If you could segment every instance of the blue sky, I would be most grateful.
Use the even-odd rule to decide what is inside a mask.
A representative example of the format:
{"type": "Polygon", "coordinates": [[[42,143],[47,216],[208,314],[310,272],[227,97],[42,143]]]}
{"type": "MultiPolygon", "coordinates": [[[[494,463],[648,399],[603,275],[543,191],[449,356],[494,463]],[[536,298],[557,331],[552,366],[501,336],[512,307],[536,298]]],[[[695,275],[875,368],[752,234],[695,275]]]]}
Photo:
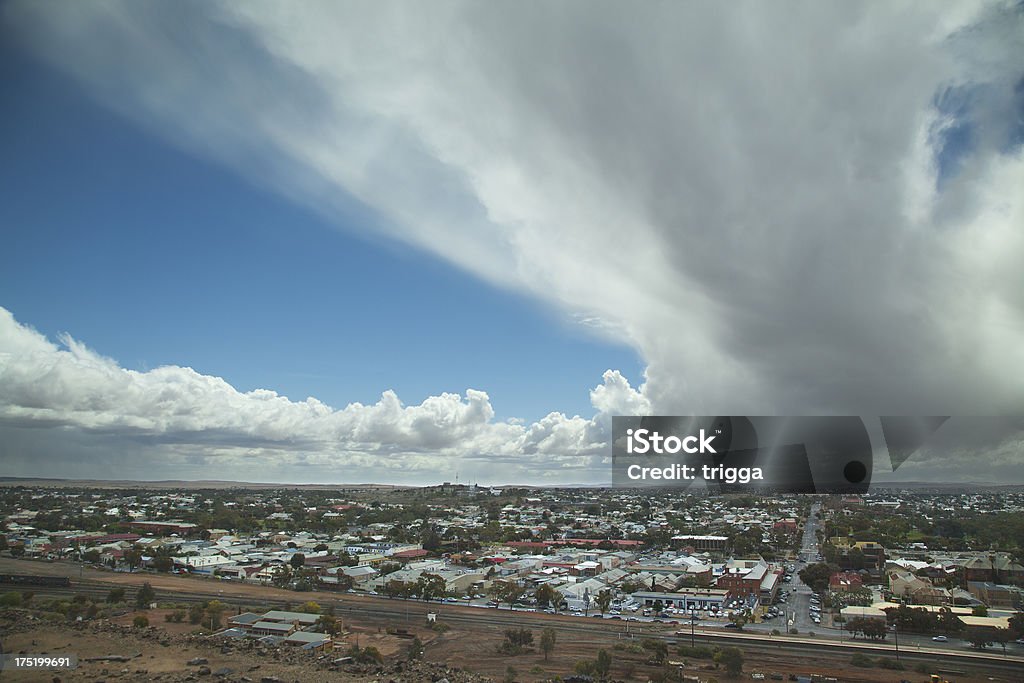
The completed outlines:
{"type": "MultiPolygon", "coordinates": [[[[492,483],[599,483],[609,481],[609,428],[612,415],[1016,415],[1024,404],[1024,285],[1023,12],[1018,2],[820,3],[787,12],[765,3],[626,5],[598,0],[559,2],[557,11],[516,3],[177,2],[89,1],[63,4],[14,0],[0,5],[0,475],[162,478],[257,478],[262,481],[433,482],[453,473],[492,483]]],[[[1024,435],[1008,435],[972,461],[938,457],[900,468],[914,478],[1016,477],[1024,471],[1024,435]]]]}
{"type": "Polygon", "coordinates": [[[356,201],[348,200],[344,220],[331,222],[213,162],[199,158],[100,106],[76,84],[8,43],[0,56],[0,99],[8,104],[2,117],[0,183],[5,188],[0,217],[8,247],[0,253],[0,302],[20,320],[52,338],[65,331],[128,368],[142,370],[172,363],[224,378],[242,391],[265,387],[299,400],[312,395],[337,408],[354,401],[372,403],[388,388],[411,404],[442,391],[459,393],[474,387],[489,392],[499,419],[535,420],[550,412],[591,413],[588,391],[608,368],[620,369],[635,382],[643,373],[635,351],[595,336],[543,303],[491,286],[423,252],[384,238],[368,238],[362,227],[380,219],[356,201]]]}

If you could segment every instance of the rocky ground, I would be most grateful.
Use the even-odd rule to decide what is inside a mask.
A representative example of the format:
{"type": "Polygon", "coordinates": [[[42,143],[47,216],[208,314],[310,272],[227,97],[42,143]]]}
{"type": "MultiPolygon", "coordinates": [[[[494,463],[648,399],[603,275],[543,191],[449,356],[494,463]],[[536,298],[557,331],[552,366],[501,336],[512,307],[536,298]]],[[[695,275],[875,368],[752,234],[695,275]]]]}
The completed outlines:
{"type": "Polygon", "coordinates": [[[80,666],[73,670],[46,672],[4,671],[3,678],[11,681],[163,681],[168,683],[180,681],[225,681],[271,683],[301,683],[321,681],[395,683],[434,683],[446,679],[451,683],[481,683],[492,679],[437,663],[393,658],[382,666],[334,663],[343,652],[330,652],[318,655],[287,646],[269,647],[250,640],[236,640],[187,634],[172,634],[159,627],[141,629],[107,621],[72,623],[55,623],[41,620],[20,609],[0,612],[0,632],[5,653],[51,654],[77,654],[80,666]]]}

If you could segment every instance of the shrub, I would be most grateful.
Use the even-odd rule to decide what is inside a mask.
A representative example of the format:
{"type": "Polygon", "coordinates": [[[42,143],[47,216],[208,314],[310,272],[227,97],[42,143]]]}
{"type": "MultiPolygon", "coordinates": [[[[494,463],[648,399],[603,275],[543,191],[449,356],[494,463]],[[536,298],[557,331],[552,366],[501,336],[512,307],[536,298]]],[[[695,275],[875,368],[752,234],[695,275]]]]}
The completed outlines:
{"type": "Polygon", "coordinates": [[[149,626],[149,622],[148,618],[144,615],[137,615],[133,620],[133,626],[137,628],[145,628],[149,626]]]}
{"type": "Polygon", "coordinates": [[[711,647],[705,646],[700,646],[692,647],[684,645],[678,648],[678,654],[683,657],[689,657],[697,659],[712,659],[714,656],[714,651],[711,647]]]}
{"type": "Polygon", "coordinates": [[[19,607],[22,603],[22,596],[20,593],[11,591],[0,595],[0,606],[5,607],[19,607]]]}
{"type": "Polygon", "coordinates": [[[882,658],[877,661],[877,666],[884,669],[893,670],[899,670],[901,671],[905,669],[902,663],[892,659],[888,658],[882,658]]]}
{"type": "Polygon", "coordinates": [[[855,653],[851,658],[851,665],[866,668],[874,667],[874,661],[866,655],[862,653],[855,653]]]}

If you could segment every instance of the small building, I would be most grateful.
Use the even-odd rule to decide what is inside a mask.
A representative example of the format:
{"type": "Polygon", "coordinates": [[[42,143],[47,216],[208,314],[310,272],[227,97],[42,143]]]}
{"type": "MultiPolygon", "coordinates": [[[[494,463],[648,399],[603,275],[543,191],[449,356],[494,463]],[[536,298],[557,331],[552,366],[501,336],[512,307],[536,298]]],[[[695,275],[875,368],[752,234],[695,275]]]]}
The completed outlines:
{"type": "Polygon", "coordinates": [[[253,626],[255,624],[264,618],[260,615],[250,612],[247,612],[230,617],[227,621],[230,627],[235,627],[249,631],[253,626]]]}
{"type": "Polygon", "coordinates": [[[278,636],[285,637],[290,635],[296,631],[296,625],[292,623],[274,622],[261,620],[252,624],[249,630],[253,635],[270,636],[278,636]]]}
{"type": "Polygon", "coordinates": [[[272,610],[264,614],[262,618],[264,622],[271,622],[295,624],[301,627],[307,627],[316,624],[320,618],[320,615],[316,614],[286,611],[272,610]]]}
{"type": "Polygon", "coordinates": [[[316,632],[299,631],[295,631],[285,637],[284,642],[287,645],[300,647],[305,650],[311,650],[324,651],[332,649],[333,645],[332,639],[328,634],[316,632]]]}
{"type": "Polygon", "coordinates": [[[829,581],[829,587],[830,591],[838,593],[844,593],[853,592],[863,587],[863,580],[859,573],[855,572],[838,572],[831,575],[829,581]]]}
{"type": "Polygon", "coordinates": [[[688,611],[695,610],[703,611],[724,609],[724,605],[731,596],[728,590],[714,589],[706,589],[704,590],[691,590],[680,592],[665,592],[639,591],[632,594],[633,599],[649,607],[660,601],[666,607],[672,607],[688,611]]]}

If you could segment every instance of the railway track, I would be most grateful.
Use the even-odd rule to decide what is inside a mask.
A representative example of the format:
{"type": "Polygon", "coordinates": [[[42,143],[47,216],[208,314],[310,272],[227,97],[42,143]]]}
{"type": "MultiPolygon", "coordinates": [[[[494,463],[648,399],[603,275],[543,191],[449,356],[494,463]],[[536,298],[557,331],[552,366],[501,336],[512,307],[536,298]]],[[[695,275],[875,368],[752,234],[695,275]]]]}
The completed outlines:
{"type": "MultiPolygon", "coordinates": [[[[672,645],[690,643],[690,636],[647,623],[603,620],[507,610],[479,608],[347,594],[341,595],[321,592],[299,593],[287,600],[277,596],[256,597],[235,595],[229,590],[213,589],[213,583],[208,590],[158,592],[158,601],[186,604],[199,603],[216,599],[234,609],[257,608],[280,608],[313,599],[324,608],[332,608],[338,617],[357,617],[360,622],[383,625],[423,625],[428,613],[436,613],[441,621],[475,630],[499,631],[512,627],[541,628],[549,626],[563,633],[572,633],[574,642],[602,645],[647,638],[663,639],[672,645]]],[[[845,642],[743,633],[709,632],[694,632],[694,644],[740,646],[749,654],[791,654],[801,659],[816,655],[845,656],[858,652],[895,659],[894,647],[889,643],[845,642]]],[[[924,662],[931,664],[968,666],[989,672],[1018,672],[1024,668],[1024,658],[993,653],[977,653],[901,650],[899,657],[909,663],[924,662]]],[[[70,586],[33,587],[36,599],[61,598],[82,594],[96,602],[103,602],[111,589],[124,588],[130,592],[135,586],[119,582],[85,579],[72,581],[70,586]]]]}

